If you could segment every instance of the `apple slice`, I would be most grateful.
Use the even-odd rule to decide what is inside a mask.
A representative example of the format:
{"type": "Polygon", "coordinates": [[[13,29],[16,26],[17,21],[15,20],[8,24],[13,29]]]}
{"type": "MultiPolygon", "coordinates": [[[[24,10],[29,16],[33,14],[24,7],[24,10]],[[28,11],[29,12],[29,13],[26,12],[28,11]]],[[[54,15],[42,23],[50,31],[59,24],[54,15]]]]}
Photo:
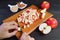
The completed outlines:
{"type": "Polygon", "coordinates": [[[21,27],[18,27],[18,31],[21,31],[22,30],[21,27]]]}
{"type": "Polygon", "coordinates": [[[41,31],[48,25],[46,23],[42,23],[39,27],[39,30],[41,31]]]}
{"type": "Polygon", "coordinates": [[[45,26],[47,27],[43,30],[43,34],[46,34],[50,33],[51,29],[51,27],[49,26],[45,26]]]}
{"type": "Polygon", "coordinates": [[[51,29],[52,28],[45,23],[43,23],[39,26],[39,30],[44,34],[46,34],[50,33],[51,29]]]}
{"type": "Polygon", "coordinates": [[[46,14],[45,11],[46,13],[46,8],[42,10],[41,9],[42,17],[43,18],[44,18],[46,14]]]}

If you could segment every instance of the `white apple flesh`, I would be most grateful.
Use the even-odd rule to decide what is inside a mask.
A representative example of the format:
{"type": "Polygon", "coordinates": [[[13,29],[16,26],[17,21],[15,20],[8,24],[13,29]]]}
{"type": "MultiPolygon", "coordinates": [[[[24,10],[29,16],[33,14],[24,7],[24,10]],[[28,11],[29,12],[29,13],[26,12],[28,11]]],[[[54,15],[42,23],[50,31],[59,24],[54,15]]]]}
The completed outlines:
{"type": "Polygon", "coordinates": [[[45,13],[47,9],[45,7],[42,11],[41,9],[42,17],[43,18],[44,18],[46,14],[47,13],[45,13]]]}
{"type": "Polygon", "coordinates": [[[51,27],[49,26],[47,26],[46,29],[43,30],[43,33],[46,34],[50,33],[51,29],[51,27]]]}
{"type": "Polygon", "coordinates": [[[50,33],[51,29],[52,28],[45,23],[43,23],[39,26],[39,30],[44,34],[46,34],[50,33]]]}
{"type": "Polygon", "coordinates": [[[39,30],[41,31],[48,25],[46,23],[42,23],[39,27],[39,30]]]}
{"type": "Polygon", "coordinates": [[[18,31],[21,31],[21,27],[18,27],[18,31]]]}

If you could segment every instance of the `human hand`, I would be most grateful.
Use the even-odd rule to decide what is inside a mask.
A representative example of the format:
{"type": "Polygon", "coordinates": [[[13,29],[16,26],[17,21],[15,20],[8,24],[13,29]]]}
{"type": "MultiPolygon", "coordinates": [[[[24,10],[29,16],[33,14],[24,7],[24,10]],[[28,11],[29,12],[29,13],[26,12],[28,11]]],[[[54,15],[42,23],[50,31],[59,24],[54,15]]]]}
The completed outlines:
{"type": "Polygon", "coordinates": [[[23,33],[20,39],[21,40],[36,40],[34,38],[30,36],[26,33],[23,33]]]}
{"type": "Polygon", "coordinates": [[[2,24],[0,27],[0,39],[7,38],[8,38],[15,35],[17,31],[18,27],[18,24],[16,22],[12,21],[11,22],[7,22],[2,24]],[[12,30],[10,29],[14,29],[14,31],[10,33],[9,34],[9,30],[12,30]]]}

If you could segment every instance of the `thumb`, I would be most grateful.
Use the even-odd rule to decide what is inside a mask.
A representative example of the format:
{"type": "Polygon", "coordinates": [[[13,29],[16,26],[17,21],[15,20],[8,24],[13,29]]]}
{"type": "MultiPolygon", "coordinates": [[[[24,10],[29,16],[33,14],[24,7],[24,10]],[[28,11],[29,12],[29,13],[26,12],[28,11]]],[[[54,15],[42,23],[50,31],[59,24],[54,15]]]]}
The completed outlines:
{"type": "Polygon", "coordinates": [[[16,35],[17,31],[14,31],[10,33],[9,34],[10,37],[16,35]]]}

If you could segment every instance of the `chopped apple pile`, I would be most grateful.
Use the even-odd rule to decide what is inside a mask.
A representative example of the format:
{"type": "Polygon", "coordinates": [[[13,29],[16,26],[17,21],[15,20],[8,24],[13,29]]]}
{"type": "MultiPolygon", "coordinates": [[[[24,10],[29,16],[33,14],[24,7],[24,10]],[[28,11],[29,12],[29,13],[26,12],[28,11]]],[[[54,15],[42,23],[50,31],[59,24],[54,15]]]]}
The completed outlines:
{"type": "Polygon", "coordinates": [[[18,22],[21,22],[25,24],[24,27],[25,28],[30,26],[30,24],[34,24],[32,23],[38,19],[40,14],[37,12],[37,9],[31,9],[33,8],[29,9],[28,9],[22,12],[21,15],[19,15],[18,19],[17,17],[18,22]]]}

